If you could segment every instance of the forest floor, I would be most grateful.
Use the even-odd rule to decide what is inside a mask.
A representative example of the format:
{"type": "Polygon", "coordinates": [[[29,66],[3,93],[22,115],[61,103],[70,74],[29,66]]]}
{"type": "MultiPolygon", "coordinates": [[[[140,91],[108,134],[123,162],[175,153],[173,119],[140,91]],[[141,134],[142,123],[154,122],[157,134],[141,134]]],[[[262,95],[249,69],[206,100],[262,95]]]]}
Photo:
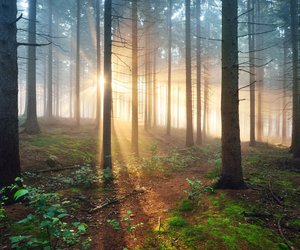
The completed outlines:
{"type": "MultiPolygon", "coordinates": [[[[136,158],[130,152],[130,130],[127,125],[118,123],[114,125],[113,141],[114,179],[109,185],[104,185],[101,178],[103,174],[98,165],[100,143],[98,141],[99,133],[92,124],[76,128],[71,125],[54,124],[49,127],[42,123],[42,133],[38,135],[20,134],[20,152],[24,184],[42,188],[44,192],[59,194],[70,215],[67,221],[75,220],[87,224],[88,228],[82,239],[90,239],[90,249],[128,249],[284,249],[300,249],[300,161],[293,160],[288,152],[288,148],[278,145],[259,144],[255,147],[248,147],[247,143],[242,143],[244,176],[249,189],[240,191],[214,190],[211,186],[219,176],[221,163],[220,144],[219,139],[207,139],[205,144],[200,147],[184,148],[184,131],[174,130],[172,137],[167,137],[163,130],[157,129],[147,133],[141,127],[139,133],[140,158],[136,158]]],[[[5,207],[7,218],[0,225],[0,249],[12,249],[8,237],[20,235],[40,237],[34,228],[16,222],[33,212],[31,207],[21,204],[15,204],[5,207]]],[[[84,245],[76,244],[68,249],[84,249],[84,245]]],[[[62,243],[63,248],[68,248],[62,243]]]]}

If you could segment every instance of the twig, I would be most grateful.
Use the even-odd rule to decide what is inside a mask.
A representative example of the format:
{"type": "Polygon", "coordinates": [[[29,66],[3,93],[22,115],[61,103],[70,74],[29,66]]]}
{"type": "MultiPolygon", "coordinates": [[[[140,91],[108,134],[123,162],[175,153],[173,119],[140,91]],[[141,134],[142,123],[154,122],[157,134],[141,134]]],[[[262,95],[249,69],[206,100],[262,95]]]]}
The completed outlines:
{"type": "Polygon", "coordinates": [[[158,232],[160,232],[161,226],[161,217],[159,217],[158,224],[158,232]]]}
{"type": "Polygon", "coordinates": [[[287,239],[284,235],[284,234],[282,230],[281,223],[282,219],[286,216],[281,216],[279,219],[277,224],[279,232],[286,245],[290,248],[288,249],[292,249],[293,250],[294,248],[287,239]]]}
{"type": "Polygon", "coordinates": [[[74,169],[82,168],[82,166],[70,166],[70,167],[54,168],[45,169],[41,170],[31,171],[28,172],[35,173],[42,173],[51,172],[55,172],[67,170],[74,169]]]}
{"type": "Polygon", "coordinates": [[[283,203],[273,191],[272,188],[271,184],[271,180],[269,180],[269,190],[272,196],[278,205],[283,206],[283,203]]]}
{"type": "Polygon", "coordinates": [[[93,207],[95,208],[89,210],[90,213],[95,212],[104,208],[112,204],[118,203],[124,200],[135,193],[139,192],[138,191],[134,189],[135,190],[133,190],[129,193],[121,197],[113,199],[107,202],[96,207],[93,207]]]}

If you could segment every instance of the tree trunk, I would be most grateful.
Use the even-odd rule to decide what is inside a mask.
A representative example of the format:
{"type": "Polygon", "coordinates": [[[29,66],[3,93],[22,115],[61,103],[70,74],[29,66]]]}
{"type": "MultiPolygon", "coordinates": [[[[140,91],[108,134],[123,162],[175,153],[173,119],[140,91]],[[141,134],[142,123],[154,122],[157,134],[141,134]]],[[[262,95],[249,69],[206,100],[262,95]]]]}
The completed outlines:
{"type": "Polygon", "coordinates": [[[97,56],[97,99],[96,104],[97,102],[96,115],[96,122],[98,130],[100,128],[101,116],[101,71],[101,40],[100,21],[100,5],[101,0],[97,0],[96,11],[96,36],[97,56]]]}
{"type": "Polygon", "coordinates": [[[293,125],[292,136],[292,143],[291,150],[295,158],[300,158],[300,113],[299,115],[300,109],[300,91],[298,75],[298,59],[299,61],[298,54],[299,56],[298,47],[298,30],[299,26],[298,21],[298,0],[290,0],[291,16],[291,30],[292,52],[292,65],[293,95],[293,117],[292,121],[293,125]]]}
{"type": "Polygon", "coordinates": [[[168,72],[167,99],[167,135],[170,135],[171,133],[171,100],[172,90],[171,86],[172,76],[171,70],[172,72],[172,18],[172,9],[173,3],[172,5],[172,0],[169,0],[168,15],[168,72]]]}
{"type": "Polygon", "coordinates": [[[104,77],[105,81],[104,94],[103,117],[103,143],[102,150],[103,150],[102,154],[103,160],[102,158],[103,169],[110,172],[112,167],[111,146],[111,124],[112,102],[112,70],[111,66],[112,60],[111,61],[112,51],[112,18],[111,14],[112,8],[112,0],[105,0],[104,27],[104,77]]]}
{"type": "Polygon", "coordinates": [[[137,4],[137,0],[132,0],[132,121],[131,142],[132,150],[135,155],[138,155],[138,101],[138,27],[137,4]]]}
{"type": "MultiPolygon", "coordinates": [[[[48,82],[47,101],[47,115],[46,115],[48,119],[52,119],[53,113],[53,95],[52,86],[53,82],[52,71],[53,51],[53,49],[52,42],[49,46],[48,51],[48,82]]],[[[53,11],[52,7],[53,1],[51,0],[49,0],[48,5],[48,10],[49,18],[48,16],[49,33],[49,37],[53,38],[52,37],[53,33],[52,30],[53,26],[52,19],[53,11]]]]}
{"type": "Polygon", "coordinates": [[[197,130],[196,141],[197,145],[201,145],[202,143],[202,134],[201,111],[202,106],[201,103],[202,99],[201,98],[201,38],[200,40],[201,32],[201,25],[200,21],[201,11],[201,0],[197,0],[196,3],[196,12],[197,12],[196,16],[197,22],[196,20],[197,36],[197,60],[197,109],[197,130]]]}
{"type": "MultiPolygon", "coordinates": [[[[287,117],[286,113],[287,105],[286,99],[287,95],[286,91],[287,85],[287,52],[288,54],[287,40],[285,36],[283,47],[284,45],[283,52],[283,91],[282,110],[282,144],[285,145],[286,145],[287,141],[287,117]]],[[[287,31],[288,30],[284,31],[287,32],[287,31]]],[[[286,37],[286,32],[285,35],[286,37]]]]}
{"type": "Polygon", "coordinates": [[[77,26],[76,37],[77,35],[76,42],[76,77],[75,96],[75,100],[74,113],[77,127],[78,126],[80,125],[80,108],[81,104],[80,95],[80,0],[77,0],[77,26]]]}
{"type": "Polygon", "coordinates": [[[16,24],[16,18],[17,10],[16,1],[11,0],[9,1],[0,0],[0,52],[0,90],[0,139],[0,188],[13,184],[16,177],[20,176],[19,144],[18,123],[18,77],[17,54],[17,46],[16,35],[17,31],[16,24]]]}
{"type": "MultiPolygon", "coordinates": [[[[256,48],[257,52],[255,57],[257,58],[256,63],[256,80],[258,96],[257,117],[257,140],[261,142],[263,139],[263,119],[262,110],[263,108],[262,103],[263,103],[262,99],[264,80],[264,67],[259,65],[263,64],[262,63],[264,57],[262,49],[263,49],[263,36],[258,33],[262,33],[262,29],[260,25],[259,24],[255,32],[259,34],[257,35],[256,36],[256,48]]],[[[262,14],[261,5],[260,1],[257,1],[257,23],[262,23],[262,14]]]]}
{"type": "Polygon", "coordinates": [[[249,37],[248,35],[249,55],[249,68],[250,75],[249,73],[250,94],[250,146],[255,146],[255,93],[255,54],[254,49],[255,51],[254,26],[254,7],[253,0],[248,0],[247,4],[249,13],[248,14],[248,29],[249,37]]]}
{"type": "MultiPolygon", "coordinates": [[[[24,126],[25,130],[24,131],[29,134],[36,134],[40,132],[40,129],[38,124],[37,115],[36,89],[36,46],[28,46],[28,51],[27,74],[27,111],[26,120],[24,126]]],[[[29,35],[28,44],[36,44],[36,0],[30,0],[29,3],[29,35]]]]}
{"type": "Polygon", "coordinates": [[[243,178],[241,163],[240,129],[239,126],[239,105],[238,82],[238,42],[237,19],[237,11],[238,7],[237,0],[223,0],[222,3],[222,83],[221,106],[222,128],[222,173],[221,177],[216,185],[217,188],[230,189],[241,189],[246,187],[243,178]]]}
{"type": "Polygon", "coordinates": [[[191,63],[191,17],[190,4],[190,0],[185,0],[185,8],[186,6],[185,14],[186,18],[185,25],[185,31],[186,53],[186,146],[188,147],[193,145],[194,144],[193,137],[193,128],[192,107],[192,94],[191,63]]]}

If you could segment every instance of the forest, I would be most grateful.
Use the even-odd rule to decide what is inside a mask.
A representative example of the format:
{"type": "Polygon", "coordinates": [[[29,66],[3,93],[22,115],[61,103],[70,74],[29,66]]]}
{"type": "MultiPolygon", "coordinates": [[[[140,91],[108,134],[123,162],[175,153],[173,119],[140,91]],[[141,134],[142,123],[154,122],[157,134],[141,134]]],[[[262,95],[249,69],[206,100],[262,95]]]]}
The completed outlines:
{"type": "Polygon", "coordinates": [[[300,45],[300,4],[297,0],[43,0],[0,0],[0,249],[35,250],[85,249],[106,250],[271,250],[300,249],[300,45]]]}

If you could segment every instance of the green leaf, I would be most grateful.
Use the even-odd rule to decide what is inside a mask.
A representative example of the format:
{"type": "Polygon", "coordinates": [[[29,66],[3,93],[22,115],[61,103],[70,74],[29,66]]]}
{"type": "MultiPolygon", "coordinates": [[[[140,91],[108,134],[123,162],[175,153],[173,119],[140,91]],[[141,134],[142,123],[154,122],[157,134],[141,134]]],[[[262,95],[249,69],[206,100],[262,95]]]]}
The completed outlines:
{"type": "Polygon", "coordinates": [[[22,197],[28,194],[30,192],[26,189],[21,189],[17,191],[14,195],[14,199],[17,200],[22,197]]]}

